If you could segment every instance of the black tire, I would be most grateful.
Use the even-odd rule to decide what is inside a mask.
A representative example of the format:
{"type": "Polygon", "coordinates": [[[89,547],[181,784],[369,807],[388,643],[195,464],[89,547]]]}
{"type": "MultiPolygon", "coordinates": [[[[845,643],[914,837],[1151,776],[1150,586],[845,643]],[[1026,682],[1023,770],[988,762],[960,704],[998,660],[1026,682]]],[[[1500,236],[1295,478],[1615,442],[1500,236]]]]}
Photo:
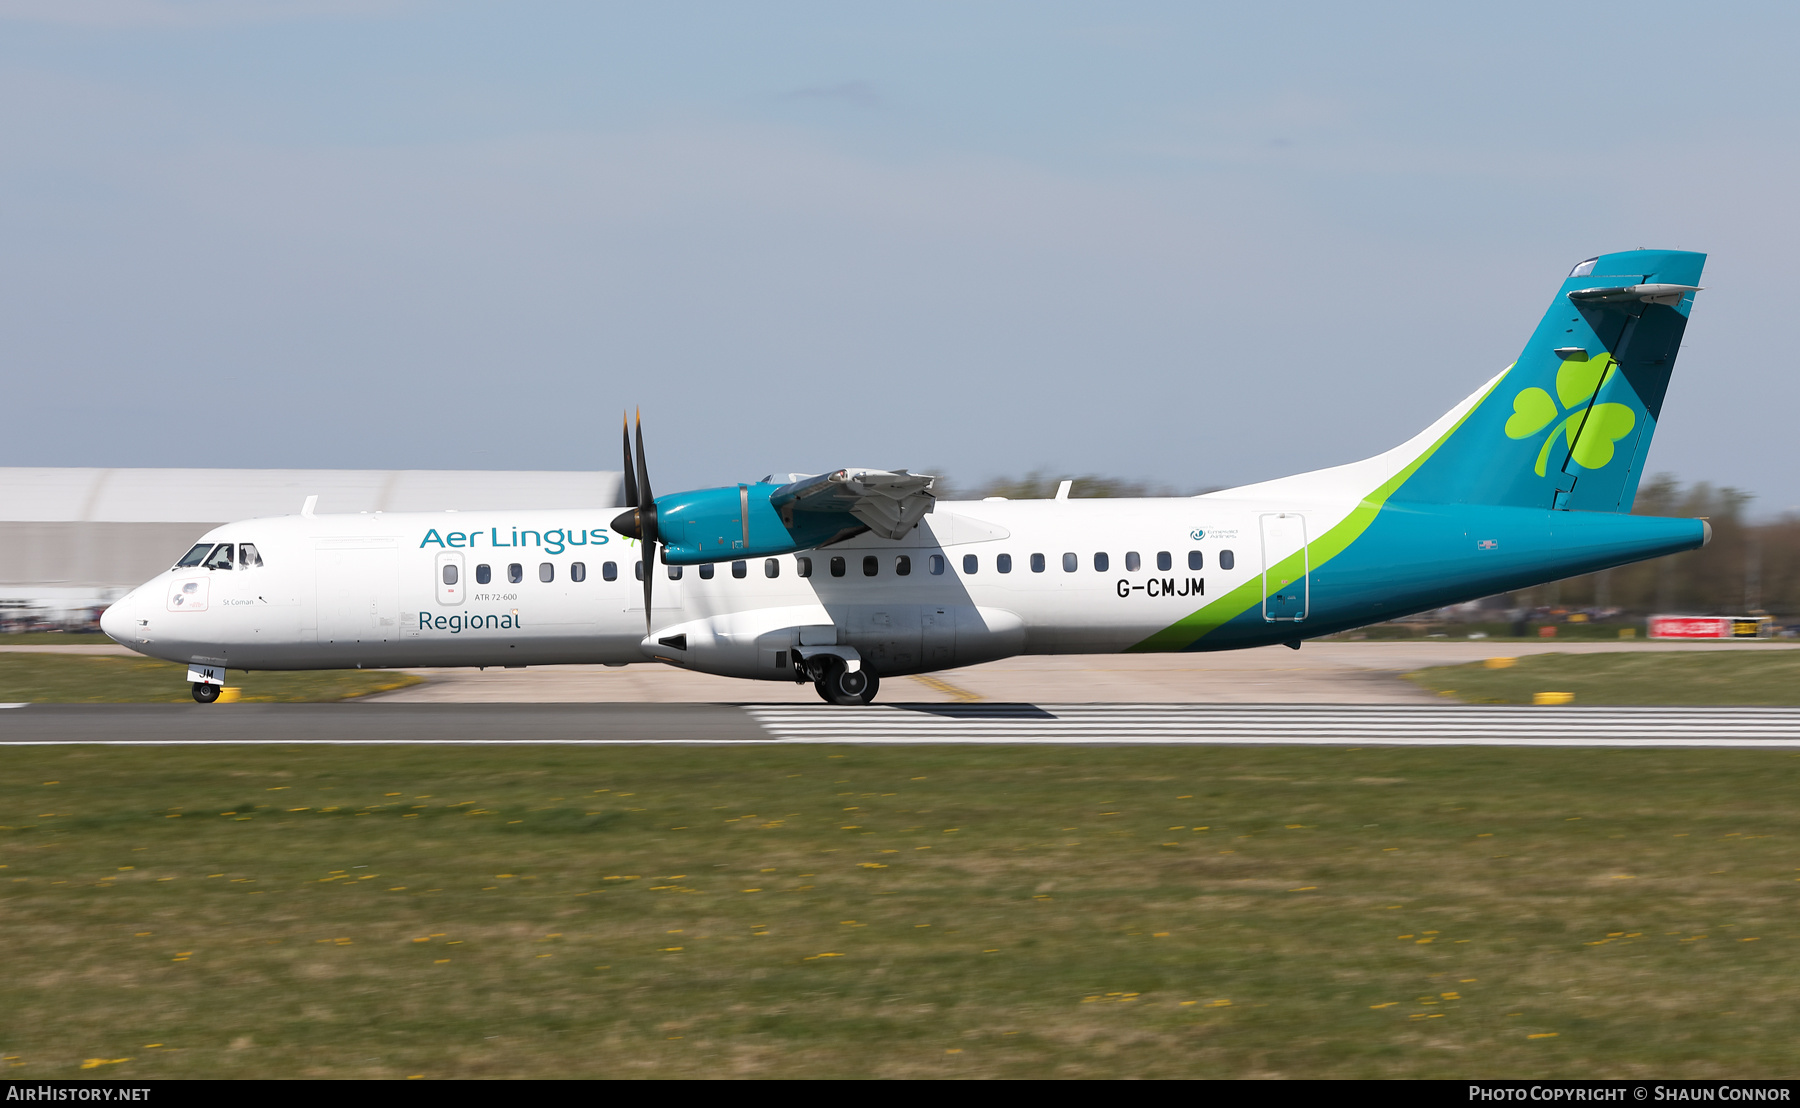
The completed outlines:
{"type": "Polygon", "coordinates": [[[202,704],[211,704],[217,700],[221,690],[220,686],[202,682],[195,682],[192,687],[192,694],[195,701],[202,704]]]}
{"type": "Polygon", "coordinates": [[[828,670],[826,674],[815,686],[821,698],[830,703],[842,706],[856,706],[871,703],[878,693],[880,684],[878,675],[866,668],[850,673],[841,663],[828,670]]]}

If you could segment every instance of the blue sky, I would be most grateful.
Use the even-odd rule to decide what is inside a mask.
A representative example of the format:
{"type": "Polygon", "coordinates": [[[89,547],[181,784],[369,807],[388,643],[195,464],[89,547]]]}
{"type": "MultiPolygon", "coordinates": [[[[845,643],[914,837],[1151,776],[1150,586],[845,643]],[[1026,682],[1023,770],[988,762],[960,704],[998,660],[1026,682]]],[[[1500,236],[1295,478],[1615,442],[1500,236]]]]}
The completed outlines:
{"type": "Polygon", "coordinates": [[[964,482],[1033,469],[1140,477],[1191,489],[1256,480],[1373,454],[1418,430],[1514,358],[1570,264],[1595,253],[1644,245],[1712,254],[1650,466],[1753,491],[1763,515],[1800,505],[1790,428],[1800,392],[1787,352],[1800,77],[1792,63],[1800,8],[1751,4],[1462,5],[421,3],[344,0],[0,0],[0,358],[9,415],[0,464],[613,469],[620,410],[643,405],[660,490],[856,464],[944,470],[964,482]]]}

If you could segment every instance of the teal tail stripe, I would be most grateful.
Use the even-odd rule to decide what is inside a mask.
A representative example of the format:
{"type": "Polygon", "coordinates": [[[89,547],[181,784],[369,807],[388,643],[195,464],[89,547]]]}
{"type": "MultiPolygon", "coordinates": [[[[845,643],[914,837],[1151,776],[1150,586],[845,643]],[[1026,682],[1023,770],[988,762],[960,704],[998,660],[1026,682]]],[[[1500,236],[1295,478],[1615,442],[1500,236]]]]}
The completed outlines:
{"type": "Polygon", "coordinates": [[[1642,250],[1604,255],[1582,264],[1566,279],[1491,404],[1485,404],[1394,498],[1422,503],[1486,505],[1612,512],[1630,512],[1706,258],[1699,253],[1642,250]]]}

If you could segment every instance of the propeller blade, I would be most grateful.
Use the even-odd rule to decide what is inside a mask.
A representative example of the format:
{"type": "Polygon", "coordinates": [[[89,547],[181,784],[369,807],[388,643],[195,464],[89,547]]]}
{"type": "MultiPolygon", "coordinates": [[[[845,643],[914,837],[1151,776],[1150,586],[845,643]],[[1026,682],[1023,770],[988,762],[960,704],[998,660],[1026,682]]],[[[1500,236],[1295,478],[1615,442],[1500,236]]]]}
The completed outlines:
{"type": "Polygon", "coordinates": [[[636,509],[638,505],[637,483],[633,467],[629,416],[622,417],[624,498],[628,509],[636,509]]]}
{"type": "Polygon", "coordinates": [[[652,595],[653,579],[656,561],[656,544],[647,542],[641,545],[643,564],[643,584],[646,625],[646,637],[652,632],[652,595]]]}
{"type": "Polygon", "coordinates": [[[642,534],[639,522],[640,500],[632,452],[630,414],[625,412],[622,416],[623,481],[624,487],[625,510],[612,520],[612,530],[628,538],[641,539],[642,534]]]}
{"type": "Polygon", "coordinates": [[[646,628],[646,636],[652,632],[652,603],[653,581],[659,544],[655,502],[648,474],[640,409],[637,415],[636,442],[637,484],[640,497],[638,504],[637,523],[641,541],[646,628]]]}
{"type": "Polygon", "coordinates": [[[639,486],[641,493],[640,507],[654,505],[654,497],[648,476],[640,409],[637,420],[636,457],[639,486]]]}

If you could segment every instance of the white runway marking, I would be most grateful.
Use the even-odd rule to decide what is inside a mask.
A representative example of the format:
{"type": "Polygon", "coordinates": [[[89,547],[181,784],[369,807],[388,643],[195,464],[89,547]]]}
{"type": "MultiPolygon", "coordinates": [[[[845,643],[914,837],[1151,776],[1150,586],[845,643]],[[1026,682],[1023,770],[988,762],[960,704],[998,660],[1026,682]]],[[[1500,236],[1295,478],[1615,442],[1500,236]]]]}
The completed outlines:
{"type": "MultiPolygon", "coordinates": [[[[1800,750],[1800,708],[1670,707],[1548,707],[1429,705],[1045,705],[980,703],[847,708],[822,705],[737,705],[758,727],[763,736],[701,737],[725,722],[696,726],[673,704],[666,718],[654,711],[622,727],[600,710],[554,737],[488,737],[485,725],[457,735],[455,725],[434,719],[426,736],[406,729],[406,716],[377,711],[319,718],[316,732],[303,717],[271,716],[245,734],[226,727],[230,708],[203,722],[187,712],[173,735],[134,734],[131,718],[96,719],[93,733],[11,738],[12,723],[54,723],[49,714],[21,713],[0,731],[0,747],[63,745],[223,746],[384,745],[422,746],[789,745],[834,744],[889,746],[924,745],[1423,746],[1597,748],[1665,747],[1800,750]],[[687,737],[661,737],[666,728],[689,731],[687,737]],[[276,721],[285,721],[286,735],[271,734],[276,721]],[[398,724],[415,735],[389,737],[398,724]],[[232,737],[205,737],[204,730],[229,732],[232,737]]],[[[534,706],[520,704],[515,734],[527,733],[534,706]]]]}
{"type": "Polygon", "coordinates": [[[1338,745],[1632,747],[1675,746],[1800,748],[1800,708],[1428,706],[1132,705],[970,705],[903,708],[883,707],[849,709],[820,706],[749,706],[746,710],[767,731],[780,740],[885,744],[928,743],[1023,744],[1034,743],[1228,745],[1338,745]]]}
{"type": "Polygon", "coordinates": [[[6,709],[27,707],[29,702],[19,702],[17,703],[0,703],[0,709],[6,709]]]}

